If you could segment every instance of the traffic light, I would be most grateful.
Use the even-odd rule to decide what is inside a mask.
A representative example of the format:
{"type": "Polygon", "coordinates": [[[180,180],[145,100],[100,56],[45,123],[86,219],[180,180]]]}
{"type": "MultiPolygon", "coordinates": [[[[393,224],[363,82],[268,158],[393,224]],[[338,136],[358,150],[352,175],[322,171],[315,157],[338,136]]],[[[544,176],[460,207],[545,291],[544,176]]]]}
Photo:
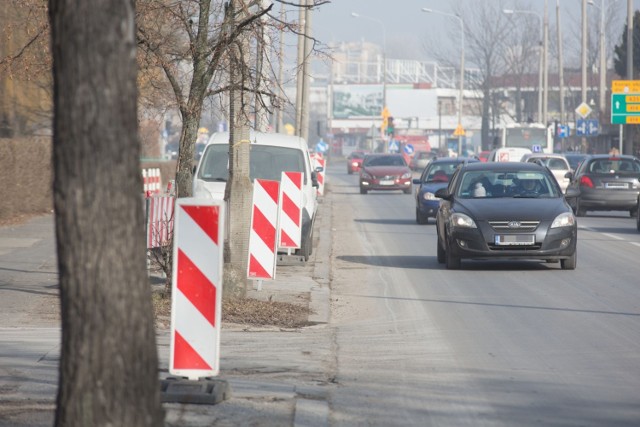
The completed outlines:
{"type": "Polygon", "coordinates": [[[394,136],[395,131],[393,122],[394,118],[392,117],[388,117],[387,120],[386,132],[385,132],[387,135],[394,136]]]}
{"type": "Polygon", "coordinates": [[[381,130],[383,134],[386,134],[387,126],[388,128],[388,119],[387,117],[383,117],[382,125],[381,126],[381,130]]]}

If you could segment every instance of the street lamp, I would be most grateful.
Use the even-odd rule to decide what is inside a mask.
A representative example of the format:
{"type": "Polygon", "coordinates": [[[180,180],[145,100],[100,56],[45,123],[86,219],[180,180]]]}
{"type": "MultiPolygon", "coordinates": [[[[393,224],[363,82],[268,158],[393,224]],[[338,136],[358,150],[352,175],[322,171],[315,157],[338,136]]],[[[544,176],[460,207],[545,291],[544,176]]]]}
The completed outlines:
{"type": "Polygon", "coordinates": [[[588,4],[599,9],[600,13],[599,43],[599,53],[600,57],[599,74],[599,108],[602,120],[602,115],[605,110],[605,93],[606,71],[605,33],[604,29],[605,23],[605,17],[604,0],[601,0],[601,5],[597,6],[593,0],[588,0],[588,4]]]}
{"type": "MultiPolygon", "coordinates": [[[[458,106],[458,128],[462,128],[462,113],[463,103],[464,81],[464,71],[465,49],[465,45],[464,40],[465,36],[464,29],[464,21],[459,15],[426,8],[422,8],[421,11],[428,13],[433,13],[457,19],[460,23],[461,35],[461,44],[460,75],[460,84],[458,106]]],[[[458,135],[458,148],[457,153],[460,158],[462,154],[462,135],[458,135]]]]}
{"type": "MultiPolygon", "coordinates": [[[[538,121],[542,122],[546,127],[546,106],[543,100],[543,92],[545,92],[544,81],[543,77],[546,73],[546,56],[547,56],[545,43],[543,42],[542,48],[539,52],[539,80],[538,103],[538,121]]],[[[544,22],[541,15],[539,13],[527,10],[522,10],[504,9],[503,13],[508,15],[519,14],[527,14],[534,15],[539,20],[541,31],[541,39],[545,40],[544,22]]]]}

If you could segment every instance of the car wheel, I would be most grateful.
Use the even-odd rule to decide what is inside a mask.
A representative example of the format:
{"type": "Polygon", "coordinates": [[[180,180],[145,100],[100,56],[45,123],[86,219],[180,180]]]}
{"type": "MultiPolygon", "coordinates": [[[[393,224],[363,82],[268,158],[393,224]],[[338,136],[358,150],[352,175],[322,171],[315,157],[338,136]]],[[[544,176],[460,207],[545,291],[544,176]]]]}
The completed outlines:
{"type": "Polygon", "coordinates": [[[633,219],[634,218],[636,217],[638,212],[637,208],[635,208],[630,210],[630,215],[633,219]]]}
{"type": "Polygon", "coordinates": [[[407,194],[411,195],[412,193],[411,189],[406,189],[402,191],[405,193],[403,194],[407,194]]]}
{"type": "Polygon", "coordinates": [[[453,254],[449,246],[449,249],[445,251],[446,257],[445,255],[446,267],[447,269],[452,270],[460,269],[461,265],[461,259],[453,254]]]}
{"type": "Polygon", "coordinates": [[[561,259],[561,268],[564,270],[573,270],[576,268],[577,260],[577,249],[576,249],[569,259],[561,259]]]}
{"type": "Polygon", "coordinates": [[[367,190],[363,188],[360,188],[360,194],[367,194],[367,190]]]}
{"type": "Polygon", "coordinates": [[[417,224],[427,224],[428,222],[428,217],[427,217],[420,213],[419,209],[417,207],[416,209],[416,220],[417,224]]]}
{"type": "MultiPolygon", "coordinates": [[[[640,231],[640,209],[638,208],[636,208],[636,216],[637,230],[640,231]]],[[[640,200],[639,202],[639,207],[640,205],[640,200]]]]}
{"type": "Polygon", "coordinates": [[[305,261],[305,262],[309,260],[310,255],[312,254],[313,234],[313,230],[312,226],[310,226],[310,230],[308,235],[307,235],[305,239],[304,237],[301,243],[301,247],[299,250],[299,255],[303,257],[305,261]]]}
{"type": "Polygon", "coordinates": [[[439,238],[437,236],[437,259],[438,263],[443,264],[446,262],[446,256],[445,251],[442,246],[439,238]]]}
{"type": "Polygon", "coordinates": [[[575,212],[576,216],[580,217],[584,217],[586,215],[586,211],[582,206],[581,208],[580,200],[578,199],[576,199],[576,207],[575,212]]]}

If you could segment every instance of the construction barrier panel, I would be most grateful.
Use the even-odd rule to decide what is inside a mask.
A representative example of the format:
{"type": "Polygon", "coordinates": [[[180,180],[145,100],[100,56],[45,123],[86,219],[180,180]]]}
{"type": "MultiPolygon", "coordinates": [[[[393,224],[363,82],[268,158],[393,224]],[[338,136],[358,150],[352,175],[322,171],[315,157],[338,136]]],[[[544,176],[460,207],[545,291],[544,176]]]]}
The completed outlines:
{"type": "Polygon", "coordinates": [[[170,362],[169,370],[172,375],[186,377],[191,380],[218,375],[219,371],[223,264],[223,252],[225,209],[225,202],[221,200],[189,198],[181,198],[176,200],[172,284],[172,308],[170,362]]]}
{"type": "Polygon", "coordinates": [[[317,155],[314,160],[315,164],[314,169],[317,167],[321,167],[322,171],[317,173],[317,178],[319,186],[317,192],[319,196],[323,196],[324,194],[325,181],[326,165],[326,159],[317,155]]]}
{"type": "Polygon", "coordinates": [[[143,184],[143,188],[144,194],[148,197],[161,191],[161,186],[162,186],[160,168],[147,168],[142,170],[143,184]]]}
{"type": "Polygon", "coordinates": [[[249,241],[249,256],[247,278],[255,280],[275,280],[275,275],[277,252],[276,244],[278,220],[279,181],[255,179],[254,181],[251,226],[249,241]]]}
{"type": "Polygon", "coordinates": [[[302,190],[303,180],[303,172],[282,172],[282,177],[280,183],[279,209],[278,248],[297,249],[301,247],[301,242],[302,232],[301,228],[302,218],[303,194],[302,190]]]}
{"type": "Polygon", "coordinates": [[[170,196],[158,196],[154,197],[149,197],[145,199],[146,209],[146,233],[147,249],[155,248],[165,246],[168,244],[173,236],[174,220],[174,208],[175,198],[170,196]]]}

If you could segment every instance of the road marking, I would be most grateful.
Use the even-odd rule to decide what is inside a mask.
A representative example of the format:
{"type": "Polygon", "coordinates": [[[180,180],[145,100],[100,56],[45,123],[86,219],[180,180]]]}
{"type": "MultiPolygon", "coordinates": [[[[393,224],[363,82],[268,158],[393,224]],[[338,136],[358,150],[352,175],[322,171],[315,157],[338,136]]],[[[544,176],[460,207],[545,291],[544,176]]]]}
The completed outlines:
{"type": "Polygon", "coordinates": [[[607,233],[602,233],[602,235],[609,237],[613,239],[620,240],[625,240],[624,238],[607,233]]]}
{"type": "Polygon", "coordinates": [[[640,243],[636,242],[629,242],[630,244],[640,247],[640,243]]]}

